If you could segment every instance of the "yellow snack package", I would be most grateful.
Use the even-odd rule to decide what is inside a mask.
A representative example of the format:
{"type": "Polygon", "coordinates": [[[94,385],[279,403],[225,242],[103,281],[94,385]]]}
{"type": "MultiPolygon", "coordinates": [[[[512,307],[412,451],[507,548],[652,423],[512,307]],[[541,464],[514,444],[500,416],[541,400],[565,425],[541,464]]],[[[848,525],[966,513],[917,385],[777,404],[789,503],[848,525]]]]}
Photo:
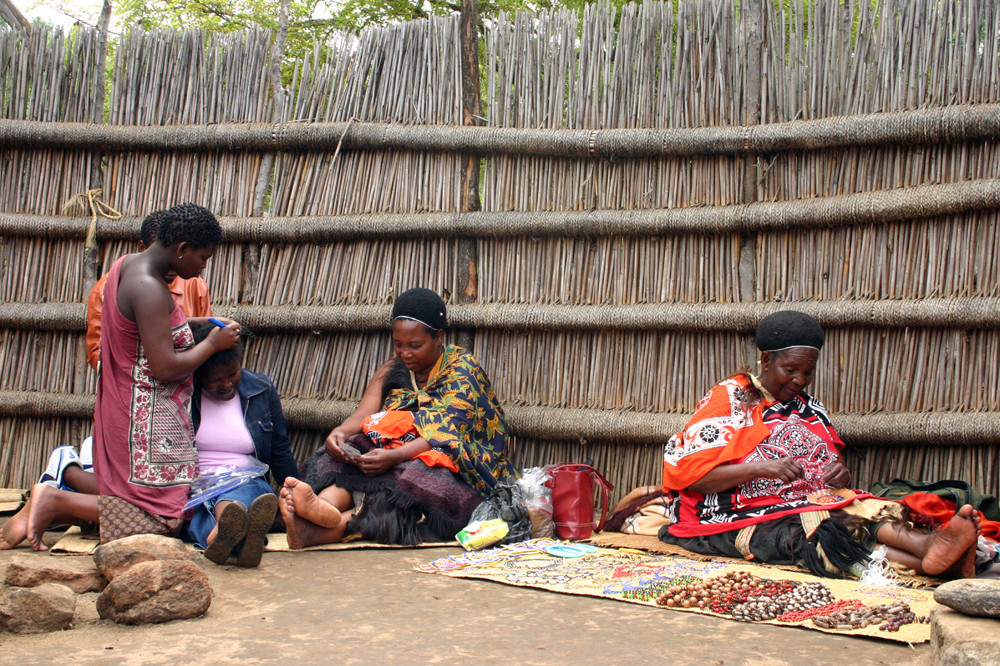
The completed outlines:
{"type": "Polygon", "coordinates": [[[456,535],[456,539],[461,546],[469,551],[481,549],[501,541],[508,533],[508,525],[502,518],[483,521],[476,521],[469,524],[456,535]]]}

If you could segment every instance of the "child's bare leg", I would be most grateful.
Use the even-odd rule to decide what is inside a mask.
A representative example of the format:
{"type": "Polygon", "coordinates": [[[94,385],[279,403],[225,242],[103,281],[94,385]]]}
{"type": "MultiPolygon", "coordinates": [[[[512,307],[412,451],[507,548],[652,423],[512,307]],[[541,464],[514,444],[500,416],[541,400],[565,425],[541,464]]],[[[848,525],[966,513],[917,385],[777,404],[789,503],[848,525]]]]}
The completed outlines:
{"type": "Polygon", "coordinates": [[[55,522],[72,524],[95,523],[99,521],[97,496],[57,489],[45,484],[36,484],[32,489],[27,525],[27,537],[35,550],[47,550],[42,538],[45,530],[55,522]]]}
{"type": "Polygon", "coordinates": [[[81,493],[95,495],[99,494],[95,475],[91,472],[85,471],[76,464],[67,466],[63,473],[63,484],[81,493]]]}
{"type": "Polygon", "coordinates": [[[888,560],[903,565],[903,566],[916,571],[922,571],[922,558],[900,549],[890,546],[886,546],[887,550],[886,556],[888,560]]]}

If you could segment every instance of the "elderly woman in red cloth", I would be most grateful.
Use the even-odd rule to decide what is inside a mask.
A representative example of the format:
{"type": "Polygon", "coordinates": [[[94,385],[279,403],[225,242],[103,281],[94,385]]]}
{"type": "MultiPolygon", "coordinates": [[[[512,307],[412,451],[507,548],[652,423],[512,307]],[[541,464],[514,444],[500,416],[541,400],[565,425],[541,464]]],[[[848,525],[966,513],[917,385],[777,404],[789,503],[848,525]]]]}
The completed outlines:
{"type": "Polygon", "coordinates": [[[698,404],[696,412],[683,431],[670,439],[664,451],[663,490],[677,494],[672,524],[660,529],[659,539],[695,552],[743,558],[777,564],[798,564],[821,576],[840,577],[865,565],[877,544],[885,544],[887,558],[924,574],[945,577],[969,577],[975,575],[975,549],[980,527],[980,516],[969,504],[960,508],[944,530],[924,533],[905,527],[901,505],[850,488],[851,476],[841,457],[844,446],[821,403],[807,393],[824,339],[822,329],[812,316],[796,311],[781,311],[762,320],[755,339],[761,352],[759,376],[741,372],[717,384],[698,404]]]}

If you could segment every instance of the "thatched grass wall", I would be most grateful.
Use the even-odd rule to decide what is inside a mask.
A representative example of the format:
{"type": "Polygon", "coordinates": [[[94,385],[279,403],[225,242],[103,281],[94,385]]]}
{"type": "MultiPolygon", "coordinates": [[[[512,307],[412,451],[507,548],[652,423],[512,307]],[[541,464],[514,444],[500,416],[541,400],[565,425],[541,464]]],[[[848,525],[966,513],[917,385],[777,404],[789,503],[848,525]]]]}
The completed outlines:
{"type": "Polygon", "coordinates": [[[750,333],[761,316],[793,302],[819,317],[829,332],[813,391],[832,410],[860,485],[894,477],[961,478],[995,494],[1000,486],[1000,236],[997,226],[1000,203],[1000,11],[989,1],[942,3],[925,0],[766,2],[739,10],[732,0],[689,0],[547,14],[489,17],[481,37],[482,90],[464,84],[461,18],[423,21],[366,32],[317,49],[284,89],[269,71],[275,49],[270,34],[130,33],[115,51],[105,122],[95,80],[102,59],[94,34],[0,33],[0,228],[3,274],[0,278],[0,485],[30,484],[50,447],[79,439],[88,431],[94,379],[83,358],[83,302],[92,279],[132,245],[140,216],[186,199],[210,206],[223,220],[229,239],[206,272],[217,311],[232,313],[262,333],[249,349],[247,365],[274,378],[285,400],[297,454],[303,458],[350,409],[372,371],[391,353],[385,318],[394,296],[410,286],[429,286],[450,299],[456,338],[471,346],[491,376],[515,430],[514,457],[523,465],[592,458],[621,489],[658,480],[662,444],[713,382],[754,361],[750,333]],[[57,218],[65,200],[94,186],[125,219],[97,222],[98,253],[88,256],[83,243],[91,218],[57,218]]]}

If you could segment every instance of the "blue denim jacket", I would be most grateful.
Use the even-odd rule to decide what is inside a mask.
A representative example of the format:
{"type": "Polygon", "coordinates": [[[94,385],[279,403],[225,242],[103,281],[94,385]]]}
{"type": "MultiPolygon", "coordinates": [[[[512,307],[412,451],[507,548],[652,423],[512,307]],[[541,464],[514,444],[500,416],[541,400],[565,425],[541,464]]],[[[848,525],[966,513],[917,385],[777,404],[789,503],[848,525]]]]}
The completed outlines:
{"type": "MultiPolygon", "coordinates": [[[[246,424],[254,444],[256,458],[269,465],[271,474],[279,487],[287,476],[298,477],[299,473],[296,461],[291,451],[286,424],[278,394],[271,380],[263,374],[255,373],[244,368],[241,372],[241,378],[237,388],[240,398],[246,424]]],[[[200,424],[200,390],[196,390],[192,400],[192,422],[196,434],[200,424]]]]}

